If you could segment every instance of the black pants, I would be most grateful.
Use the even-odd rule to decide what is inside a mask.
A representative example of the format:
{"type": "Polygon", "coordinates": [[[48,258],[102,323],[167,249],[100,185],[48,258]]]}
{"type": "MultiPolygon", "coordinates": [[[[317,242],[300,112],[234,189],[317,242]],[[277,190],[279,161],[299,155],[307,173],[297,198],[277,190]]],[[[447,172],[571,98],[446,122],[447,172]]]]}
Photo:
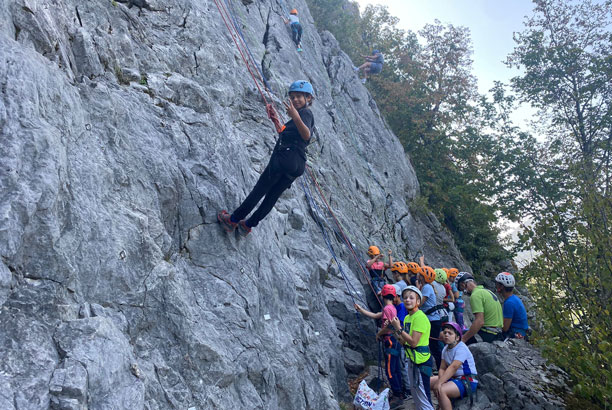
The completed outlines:
{"type": "Polygon", "coordinates": [[[293,23],[292,25],[291,23],[292,34],[292,38],[297,47],[300,44],[301,40],[302,32],[302,28],[300,24],[301,23],[293,23]]]}
{"type": "MultiPolygon", "coordinates": [[[[484,342],[492,343],[494,341],[499,340],[503,340],[503,336],[500,334],[495,334],[481,330],[479,330],[478,333],[480,335],[484,342]]],[[[473,343],[478,343],[477,339],[473,336],[466,343],[466,345],[475,344],[473,343]]]]}
{"type": "Polygon", "coordinates": [[[246,222],[249,227],[255,227],[272,209],[283,192],[290,187],[295,178],[292,176],[299,172],[300,176],[304,169],[304,163],[295,163],[302,161],[290,153],[280,153],[275,152],[270,159],[269,163],[260,176],[259,179],[251,192],[238,208],[232,214],[234,220],[240,220],[245,218],[256,206],[263,196],[265,197],[260,206],[246,222]]]}

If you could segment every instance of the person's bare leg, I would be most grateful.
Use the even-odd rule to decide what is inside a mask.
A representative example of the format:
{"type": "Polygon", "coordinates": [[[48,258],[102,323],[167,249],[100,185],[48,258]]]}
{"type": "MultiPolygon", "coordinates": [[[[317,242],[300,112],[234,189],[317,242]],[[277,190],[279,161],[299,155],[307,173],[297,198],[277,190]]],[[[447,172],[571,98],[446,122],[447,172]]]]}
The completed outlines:
{"type": "Polygon", "coordinates": [[[452,410],[452,404],[450,398],[460,398],[460,392],[458,386],[453,382],[445,382],[442,386],[441,392],[438,398],[439,405],[442,410],[452,410]]]}

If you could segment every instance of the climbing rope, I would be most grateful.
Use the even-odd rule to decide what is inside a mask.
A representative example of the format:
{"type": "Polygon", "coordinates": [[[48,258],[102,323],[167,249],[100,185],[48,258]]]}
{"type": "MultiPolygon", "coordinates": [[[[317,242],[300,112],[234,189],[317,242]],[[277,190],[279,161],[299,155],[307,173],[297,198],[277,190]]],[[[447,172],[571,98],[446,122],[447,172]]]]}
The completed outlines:
{"type": "Polygon", "coordinates": [[[237,39],[238,36],[230,26],[231,20],[230,14],[225,7],[222,0],[214,0],[225,25],[235,45],[239,52],[241,57],[257,88],[266,106],[266,110],[269,118],[272,120],[278,133],[282,132],[284,128],[281,124],[272,96],[267,88],[263,87],[270,99],[270,103],[266,98],[258,80],[253,73],[251,66],[244,53],[237,39]]]}
{"type": "MultiPolygon", "coordinates": [[[[334,250],[327,232],[318,217],[314,214],[314,218],[320,229],[327,247],[334,260],[338,267],[352,301],[354,305],[356,302],[353,293],[360,295],[359,294],[349,280],[342,267],[334,250]]],[[[311,209],[318,214],[322,214],[316,202],[313,198],[310,188],[304,183],[303,179],[300,179],[300,183],[311,209]]],[[[359,296],[356,297],[365,305],[368,304],[359,296]]]]}
{"type": "Polygon", "coordinates": [[[307,166],[306,169],[306,173],[310,179],[316,187],[320,197],[324,203],[328,211],[339,230],[342,237],[345,243],[351,252],[355,260],[360,268],[364,278],[366,279],[381,308],[383,306],[367,274],[367,270],[358,256],[352,244],[348,239],[338,220],[325,197],[319,184],[311,168],[307,166]]]}
{"type": "Polygon", "coordinates": [[[227,4],[227,9],[231,11],[230,15],[235,29],[238,33],[242,41],[242,44],[245,46],[251,61],[254,66],[256,67],[260,77],[265,86],[266,90],[269,90],[270,88],[266,78],[260,66],[256,63],[253,55],[249,46],[244,37],[244,35],[239,23],[235,17],[236,13],[235,9],[234,9],[232,0],[225,0],[226,6],[227,4]]]}

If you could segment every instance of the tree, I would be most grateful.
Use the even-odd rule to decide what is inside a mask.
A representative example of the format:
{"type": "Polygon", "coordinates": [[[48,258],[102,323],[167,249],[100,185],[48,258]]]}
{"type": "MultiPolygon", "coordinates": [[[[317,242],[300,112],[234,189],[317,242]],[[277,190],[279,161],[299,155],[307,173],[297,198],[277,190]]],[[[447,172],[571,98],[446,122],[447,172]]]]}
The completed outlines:
{"type": "Polygon", "coordinates": [[[546,351],[567,370],[573,378],[577,395],[603,406],[612,400],[612,377],[610,345],[612,322],[610,301],[612,296],[612,204],[610,192],[610,156],[612,152],[612,36],[609,31],[612,20],[612,2],[537,0],[534,16],[528,19],[525,30],[514,37],[517,45],[507,64],[521,68],[525,74],[512,79],[512,87],[521,100],[528,102],[539,109],[541,142],[523,134],[508,142],[508,151],[515,157],[506,170],[506,195],[509,211],[520,209],[534,222],[524,229],[521,245],[536,251],[538,255],[525,271],[545,327],[543,342],[546,351]]]}

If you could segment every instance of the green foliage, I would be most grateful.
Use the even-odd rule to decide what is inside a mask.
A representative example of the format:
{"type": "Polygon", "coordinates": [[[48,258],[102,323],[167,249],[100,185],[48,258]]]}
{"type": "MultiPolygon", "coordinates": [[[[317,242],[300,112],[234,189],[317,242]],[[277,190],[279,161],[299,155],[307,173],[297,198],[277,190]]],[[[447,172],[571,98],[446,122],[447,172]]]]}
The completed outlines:
{"type": "MultiPolygon", "coordinates": [[[[612,318],[610,314],[612,295],[612,209],[610,159],[612,155],[612,71],[610,65],[612,38],[606,28],[612,24],[611,1],[596,5],[587,1],[538,0],[535,15],[526,22],[527,29],[515,36],[517,46],[507,62],[521,68],[524,74],[512,80],[513,89],[522,100],[530,102],[540,109],[540,142],[508,126],[513,138],[504,140],[505,172],[495,177],[505,179],[503,192],[506,214],[522,213],[529,221],[521,238],[521,248],[535,250],[538,256],[524,270],[544,328],[541,344],[547,356],[563,367],[572,377],[574,392],[579,399],[604,408],[612,401],[612,318]]],[[[497,101],[507,108],[513,104],[498,88],[497,101]]]]}
{"type": "Polygon", "coordinates": [[[360,17],[356,5],[338,0],[309,0],[309,6],[319,28],[331,31],[355,63],[360,64],[361,55],[378,47],[385,55],[385,67],[382,73],[369,79],[370,90],[389,125],[410,155],[420,183],[421,197],[427,202],[416,204],[412,207],[434,212],[452,233],[460,249],[474,270],[494,269],[492,265],[509,257],[509,253],[499,244],[496,212],[499,207],[488,199],[496,193],[496,182],[490,176],[490,170],[497,154],[496,144],[484,130],[489,127],[489,107],[481,107],[481,98],[477,95],[475,78],[471,74],[471,41],[467,29],[437,22],[427,25],[419,32],[424,44],[418,44],[416,33],[403,31],[397,27],[398,19],[390,15],[386,8],[379,6],[368,6],[360,17]]]}

